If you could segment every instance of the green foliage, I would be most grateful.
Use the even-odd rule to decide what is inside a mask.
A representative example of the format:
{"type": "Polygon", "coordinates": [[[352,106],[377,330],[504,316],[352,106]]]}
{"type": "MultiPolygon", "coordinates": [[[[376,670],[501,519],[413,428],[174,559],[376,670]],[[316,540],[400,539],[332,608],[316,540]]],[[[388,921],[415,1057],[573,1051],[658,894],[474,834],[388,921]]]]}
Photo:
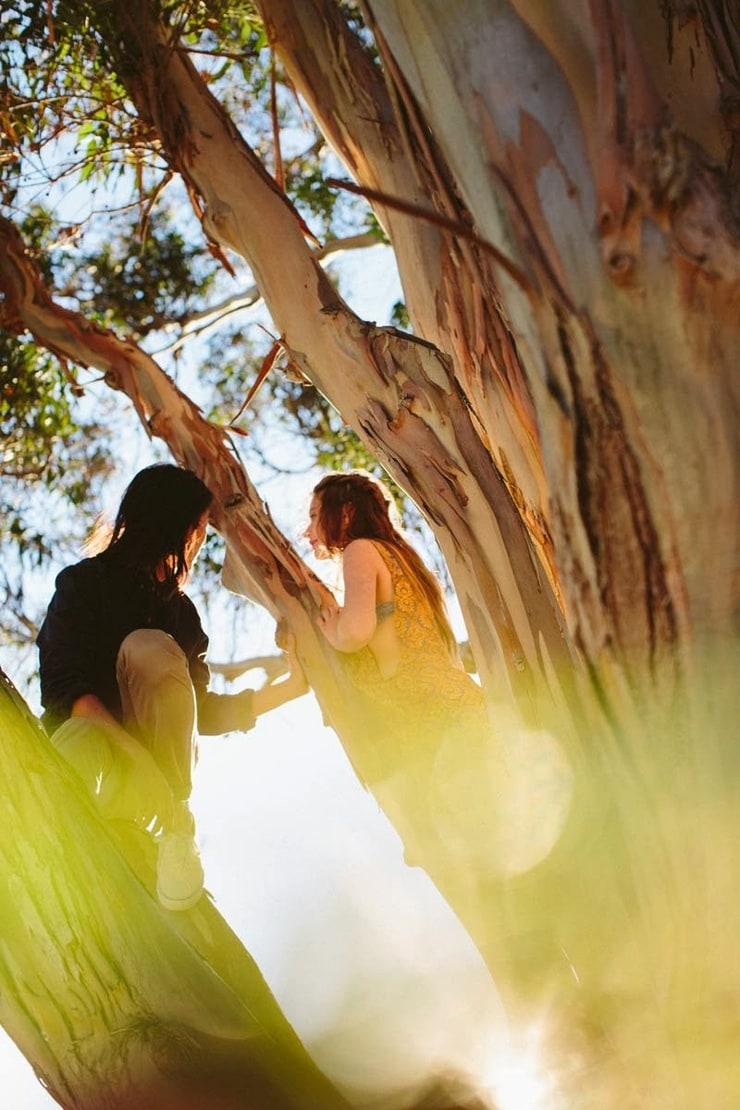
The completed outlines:
{"type": "Polygon", "coordinates": [[[204,254],[200,245],[189,243],[180,229],[174,227],[169,212],[154,211],[145,228],[123,224],[115,234],[102,242],[97,250],[85,254],[75,272],[69,274],[68,282],[77,281],[76,293],[80,310],[109,327],[124,329],[140,339],[149,333],[175,323],[183,324],[203,302],[214,282],[218,265],[209,254],[204,254]]]}
{"type": "Polygon", "coordinates": [[[3,616],[0,640],[24,644],[36,634],[37,605],[27,599],[26,578],[45,566],[51,558],[69,548],[74,537],[79,541],[86,525],[86,515],[80,508],[95,502],[98,489],[113,468],[112,446],[100,421],[104,414],[98,410],[97,418],[80,416],[81,400],[56,359],[30,344],[0,332],[0,434],[2,445],[0,456],[0,518],[5,523],[0,536],[0,598],[3,616]]]}
{"type": "Polygon", "coordinates": [[[1,166],[4,203],[17,202],[19,186],[42,189],[50,174],[47,166],[53,163],[52,179],[59,180],[74,173],[79,181],[103,177],[115,164],[122,165],[129,157],[141,163],[142,145],[135,146],[133,155],[125,151],[132,113],[121,87],[108,67],[105,45],[94,37],[90,5],[60,2],[55,5],[25,0],[5,1],[2,6],[3,34],[0,98],[5,148],[1,166]]]}
{"type": "Polygon", "coordinates": [[[70,434],[74,425],[71,417],[69,391],[65,389],[60,367],[50,355],[41,354],[31,344],[18,341],[11,336],[0,333],[0,433],[2,437],[2,477],[44,477],[49,482],[58,481],[60,464],[54,453],[54,444],[70,434]]]}
{"type": "MultiPolygon", "coordinates": [[[[0,47],[0,119],[4,146],[0,155],[0,200],[18,213],[62,186],[67,205],[82,185],[104,195],[104,203],[91,212],[88,200],[84,220],[74,219],[77,239],[89,235],[97,242],[109,235],[112,212],[137,209],[137,240],[144,241],[162,222],[161,214],[172,208],[170,176],[153,129],[136,112],[117,77],[136,58],[136,34],[120,49],[120,36],[109,32],[112,6],[63,0],[51,5],[39,0],[0,0],[4,37],[0,47]]],[[[187,3],[162,4],[163,15],[244,137],[275,172],[278,158],[282,163],[287,192],[319,239],[338,238],[373,220],[361,198],[326,188],[325,178],[337,172],[338,166],[283,75],[280,64],[269,48],[262,23],[249,3],[187,3]],[[274,150],[275,123],[281,131],[280,150],[274,150]]],[[[202,230],[194,227],[189,258],[204,245],[202,230]]],[[[178,206],[186,206],[184,194],[176,189],[178,206]]],[[[101,278],[110,276],[101,259],[101,278]]]]}
{"type": "Polygon", "coordinates": [[[397,301],[392,308],[390,316],[390,321],[393,325],[402,330],[408,331],[412,331],[408,312],[405,303],[401,301],[397,301]]]}
{"type": "MultiPolygon", "coordinates": [[[[52,294],[72,309],[163,354],[159,364],[197,380],[198,402],[217,420],[228,425],[238,413],[271,343],[259,326],[230,315],[215,328],[213,344],[196,340],[184,358],[179,357],[193,318],[213,312],[253,279],[238,260],[236,284],[209,252],[198,219],[179,180],[166,165],[152,127],[138,115],[120,81],[121,66],[135,64],[135,32],[125,64],[119,36],[109,34],[114,6],[86,0],[0,0],[0,201],[19,229],[52,294]]],[[[5,581],[5,626],[11,609],[32,628],[34,615],[22,611],[23,573],[78,547],[107,476],[116,472],[116,444],[99,407],[105,390],[79,396],[75,373],[27,343],[6,336],[2,343],[3,518],[13,524],[4,530],[0,557],[16,576],[5,581]]],[[[269,45],[263,23],[250,3],[225,0],[163,2],[160,13],[243,135],[273,173],[281,162],[286,192],[318,238],[325,241],[371,229],[382,240],[382,231],[362,198],[326,187],[326,177],[338,175],[339,165],[291,87],[269,45]],[[275,125],[280,131],[280,147],[275,149],[275,125]]],[[[271,474],[288,466],[279,443],[298,443],[299,466],[378,468],[323,396],[288,379],[278,363],[237,426],[250,434],[236,439],[245,459],[271,474]]],[[[350,28],[372,49],[358,4],[342,4],[350,28]]],[[[217,551],[201,565],[220,564],[217,551]]]]}
{"type": "MultiPolygon", "coordinates": [[[[2,473],[4,479],[38,479],[53,487],[67,474],[64,454],[59,451],[60,444],[67,444],[80,430],[72,415],[71,408],[73,394],[56,359],[27,343],[0,332],[0,433],[2,437],[2,473]]],[[[78,502],[84,492],[78,477],[69,491],[71,500],[78,502]]]]}
{"type": "MultiPolygon", "coordinates": [[[[91,406],[71,371],[28,341],[0,333],[0,420],[3,486],[0,508],[7,525],[0,546],[6,569],[4,614],[20,613],[20,572],[42,566],[56,551],[86,530],[101,485],[116,467],[116,450],[105,421],[103,404],[91,406]],[[46,511],[36,509],[45,503],[46,511]]],[[[95,250],[79,251],[74,230],[61,226],[46,209],[34,204],[26,213],[20,227],[28,247],[47,282],[84,312],[103,323],[141,338],[153,329],[183,318],[199,303],[213,278],[217,263],[187,244],[182,232],[172,227],[165,213],[154,216],[148,237],[138,243],[134,228],[119,221],[120,231],[95,250]]],[[[26,614],[26,624],[33,624],[33,615],[26,614]]]]}

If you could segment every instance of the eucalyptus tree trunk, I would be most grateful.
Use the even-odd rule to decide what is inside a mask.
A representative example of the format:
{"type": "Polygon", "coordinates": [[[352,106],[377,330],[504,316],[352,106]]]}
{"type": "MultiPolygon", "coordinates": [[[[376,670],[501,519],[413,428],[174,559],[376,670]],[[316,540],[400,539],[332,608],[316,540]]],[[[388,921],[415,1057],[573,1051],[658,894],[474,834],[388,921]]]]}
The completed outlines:
{"type": "Polygon", "coordinates": [[[279,1008],[253,960],[205,895],[194,910],[175,914],[160,908],[155,893],[154,846],[148,835],[120,822],[103,822],[74,773],[64,764],[7,678],[0,671],[0,812],[3,834],[0,850],[0,913],[2,944],[0,959],[0,1020],[56,1101],[68,1110],[203,1110],[205,1106],[227,1110],[321,1110],[348,1105],[313,1064],[279,1008]]]}
{"type": "MultiPolygon", "coordinates": [[[[424,340],[360,320],[339,297],[310,250],[306,226],[206,86],[187,54],[179,50],[148,2],[114,4],[101,17],[101,32],[111,46],[116,68],[142,118],[158,132],[169,161],[199,199],[198,210],[214,250],[231,249],[246,258],[290,360],[333,404],[430,520],[449,564],[493,721],[489,750],[480,755],[495,798],[515,783],[526,808],[547,807],[539,851],[547,851],[564,822],[571,789],[570,772],[552,734],[571,748],[579,736],[573,722],[582,712],[573,671],[575,652],[567,634],[553,579],[491,453],[489,439],[449,355],[424,340]],[[523,782],[519,716],[536,730],[529,739],[550,780],[542,791],[523,782]]],[[[500,934],[517,935],[498,921],[489,887],[497,888],[510,863],[497,860],[498,847],[484,840],[486,851],[471,848],[462,868],[440,853],[435,838],[420,862],[461,918],[485,956],[501,972],[500,934]]],[[[372,721],[353,719],[351,697],[325,696],[326,680],[308,663],[307,674],[361,779],[365,781],[373,747],[372,721]]],[[[400,830],[408,817],[406,805],[386,788],[375,797],[400,830]]],[[[531,834],[520,817],[518,834],[508,831],[507,856],[525,857],[531,834]]],[[[469,801],[463,795],[453,804],[459,818],[469,801]]],[[[509,818],[503,805],[496,821],[505,824],[509,818]]]]}
{"type": "Polygon", "coordinates": [[[684,20],[683,5],[600,2],[592,5],[470,2],[461,13],[443,2],[414,5],[375,0],[370,4],[385,50],[403,76],[442,149],[478,232],[526,276],[518,282],[498,266],[498,303],[514,337],[535,409],[555,554],[570,629],[591,662],[616,654],[634,686],[651,685],[667,657],[673,666],[676,646],[731,630],[737,596],[736,534],[738,309],[740,302],[737,118],[725,113],[730,93],[738,94],[738,15],[728,4],[697,6],[693,20],[684,20]],[[717,521],[728,538],[717,543],[717,521]]]}
{"type": "Polygon", "coordinates": [[[372,1],[365,6],[383,58],[382,70],[372,64],[330,3],[260,0],[272,39],[335,149],[373,202],[392,242],[415,332],[449,355],[453,374],[476,415],[478,433],[552,574],[572,637],[603,681],[614,682],[615,711],[625,693],[614,663],[634,688],[651,687],[665,662],[675,675],[677,653],[697,636],[729,632],[737,596],[735,489],[739,280],[737,122],[737,13],[719,3],[682,20],[683,7],[668,5],[467,3],[372,1]],[[717,544],[718,520],[726,537],[717,544]],[[439,219],[458,227],[442,231],[439,219]]]}

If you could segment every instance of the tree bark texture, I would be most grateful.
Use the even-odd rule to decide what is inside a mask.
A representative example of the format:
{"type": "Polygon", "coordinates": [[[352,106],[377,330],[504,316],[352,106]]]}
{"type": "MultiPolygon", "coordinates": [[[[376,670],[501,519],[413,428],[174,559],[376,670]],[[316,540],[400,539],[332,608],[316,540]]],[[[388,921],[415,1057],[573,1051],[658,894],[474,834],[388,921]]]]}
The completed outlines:
{"type": "Polygon", "coordinates": [[[667,5],[470,3],[461,8],[441,3],[407,5],[375,0],[369,4],[386,50],[406,78],[443,151],[480,234],[527,274],[525,283],[500,273],[499,305],[511,327],[534,404],[548,492],[548,515],[569,624],[589,660],[616,649],[634,675],[652,673],[679,642],[731,629],[737,601],[736,413],[740,262],[736,193],[728,169],[738,134],[722,128],[727,85],[738,73],[720,72],[718,53],[737,57],[738,16],[719,4],[713,26],[697,15],[685,22],[667,5]],[[698,520],[727,522],[724,541],[709,527],[696,532],[698,520]],[[724,43],[716,41],[724,12],[724,43]]]}

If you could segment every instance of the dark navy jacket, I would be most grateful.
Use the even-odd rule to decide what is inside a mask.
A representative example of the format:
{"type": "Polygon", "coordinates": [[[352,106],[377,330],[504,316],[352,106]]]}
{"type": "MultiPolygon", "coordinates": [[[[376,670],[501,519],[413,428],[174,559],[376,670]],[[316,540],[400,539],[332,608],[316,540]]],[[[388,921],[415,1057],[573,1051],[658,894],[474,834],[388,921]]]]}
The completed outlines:
{"type": "Polygon", "coordinates": [[[116,679],[116,658],[121,643],[130,632],[140,628],[160,629],[172,635],[186,656],[198,703],[199,730],[205,734],[252,728],[251,691],[226,696],[208,692],[210,673],[205,660],[208,640],[195,607],[187,596],[179,591],[167,595],[142,576],[137,576],[118,559],[105,552],[62,570],[56,580],[56,588],[37,639],[40,656],[41,700],[45,710],[44,724],[50,734],[69,716],[72,704],[83,694],[95,694],[117,720],[121,721],[121,704],[116,679]]]}

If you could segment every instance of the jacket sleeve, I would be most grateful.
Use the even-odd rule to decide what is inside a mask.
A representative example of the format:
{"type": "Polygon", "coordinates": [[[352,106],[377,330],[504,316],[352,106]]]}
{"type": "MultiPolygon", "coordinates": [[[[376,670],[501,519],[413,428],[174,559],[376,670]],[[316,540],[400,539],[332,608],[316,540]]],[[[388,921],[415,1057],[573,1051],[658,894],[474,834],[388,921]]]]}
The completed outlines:
{"type": "Polygon", "coordinates": [[[100,695],[96,680],[97,608],[94,602],[94,585],[89,568],[84,563],[64,569],[56,578],[56,588],[38,637],[41,695],[42,704],[53,718],[66,719],[75,700],[84,694],[91,693],[100,695]]]}
{"type": "Polygon", "coordinates": [[[221,694],[213,692],[207,692],[198,698],[198,730],[203,735],[212,735],[235,731],[248,731],[255,725],[255,718],[252,706],[252,690],[246,690],[233,694],[221,694]]]}
{"type": "Polygon", "coordinates": [[[210,670],[205,659],[209,642],[194,605],[185,595],[181,595],[182,616],[191,626],[192,647],[189,656],[189,669],[195,692],[198,715],[198,730],[201,735],[217,735],[234,731],[248,731],[255,725],[255,719],[252,706],[252,690],[247,690],[234,694],[221,694],[209,690],[210,670]]]}

